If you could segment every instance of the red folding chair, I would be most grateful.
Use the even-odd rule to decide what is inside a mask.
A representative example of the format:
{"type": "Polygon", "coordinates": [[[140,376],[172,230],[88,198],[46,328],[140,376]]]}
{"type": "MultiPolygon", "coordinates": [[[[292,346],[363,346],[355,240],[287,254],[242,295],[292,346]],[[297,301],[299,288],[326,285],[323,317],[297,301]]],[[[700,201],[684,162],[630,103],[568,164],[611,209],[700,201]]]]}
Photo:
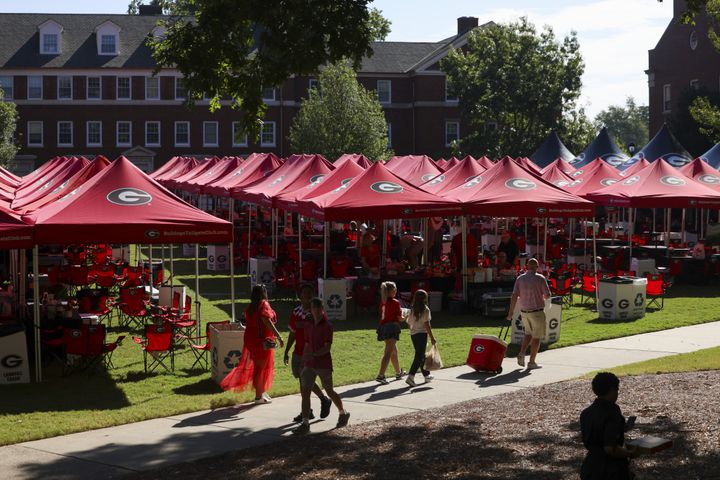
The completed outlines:
{"type": "Polygon", "coordinates": [[[95,278],[91,273],[91,267],[87,265],[71,265],[68,269],[65,281],[71,288],[73,292],[77,291],[78,287],[85,287],[95,282],[95,278]]]}
{"type": "Polygon", "coordinates": [[[110,343],[105,343],[103,346],[103,355],[102,359],[106,369],[116,368],[112,361],[112,357],[114,352],[122,343],[125,338],[125,334],[117,337],[115,341],[110,343]]]}
{"type": "Polygon", "coordinates": [[[111,323],[111,318],[110,299],[108,290],[104,288],[98,289],[86,289],[78,291],[77,297],[79,313],[97,315],[102,323],[107,320],[109,326],[111,323]]]}
{"type": "Polygon", "coordinates": [[[587,299],[592,299],[594,302],[596,299],[596,274],[593,272],[584,272],[583,274],[581,286],[581,303],[586,303],[587,299]]]}
{"type": "Polygon", "coordinates": [[[564,305],[571,306],[573,305],[573,290],[575,283],[575,279],[567,272],[550,277],[550,290],[553,296],[560,296],[564,305]]]}
{"type": "Polygon", "coordinates": [[[110,289],[114,288],[117,284],[118,280],[115,274],[115,266],[106,263],[104,264],[96,264],[95,273],[95,282],[97,286],[105,288],[110,289]]]}
{"type": "Polygon", "coordinates": [[[312,259],[302,261],[301,276],[302,281],[306,281],[313,282],[317,280],[318,276],[318,269],[319,269],[317,261],[312,259]]]}
{"type": "Polygon", "coordinates": [[[139,286],[134,287],[122,287],[116,304],[120,312],[119,319],[120,326],[129,326],[131,322],[138,326],[144,325],[145,322],[150,315],[149,302],[149,296],[146,292],[145,287],[139,286]]]}
{"type": "Polygon", "coordinates": [[[157,368],[161,366],[169,372],[174,371],[174,354],[175,350],[173,340],[173,328],[171,322],[164,322],[160,324],[150,324],[145,327],[145,331],[144,338],[133,337],[133,341],[142,347],[143,352],[145,373],[152,372],[157,368]],[[170,361],[170,369],[165,362],[169,359],[170,361]],[[148,364],[148,356],[152,357],[148,364]]]}
{"type": "Polygon", "coordinates": [[[664,308],[664,295],[671,286],[672,282],[665,282],[663,276],[660,274],[649,274],[646,276],[647,280],[647,285],[646,296],[647,300],[646,309],[653,305],[659,309],[664,308]]]}
{"type": "Polygon", "coordinates": [[[99,363],[104,355],[104,350],[106,330],[105,325],[87,325],[83,324],[78,328],[72,328],[64,329],[63,338],[63,342],[65,347],[66,363],[62,374],[67,375],[75,371],[84,371],[99,363]]]}
{"type": "Polygon", "coordinates": [[[87,256],[86,249],[81,245],[69,245],[63,254],[69,265],[77,265],[84,264],[86,260],[87,256]]]}
{"type": "Polygon", "coordinates": [[[190,296],[186,296],[184,306],[182,311],[169,314],[167,318],[170,322],[175,330],[179,333],[181,337],[188,337],[192,335],[192,331],[196,325],[196,321],[191,317],[192,299],[190,296]]]}
{"type": "Polygon", "coordinates": [[[373,310],[377,308],[379,300],[378,299],[378,287],[376,283],[366,283],[356,282],[353,292],[353,297],[356,310],[359,308],[373,310]]]}
{"type": "Polygon", "coordinates": [[[207,322],[205,332],[205,336],[195,337],[179,335],[176,338],[187,341],[191,348],[191,352],[195,355],[195,362],[191,365],[190,369],[194,368],[198,363],[202,364],[204,362],[206,370],[209,366],[209,363],[207,357],[212,348],[209,335],[209,328],[211,325],[230,324],[229,319],[224,321],[207,322]]]}
{"type": "Polygon", "coordinates": [[[333,257],[330,262],[330,269],[331,277],[336,278],[343,278],[349,276],[349,270],[352,264],[351,260],[345,256],[341,256],[337,257],[333,257]]]}

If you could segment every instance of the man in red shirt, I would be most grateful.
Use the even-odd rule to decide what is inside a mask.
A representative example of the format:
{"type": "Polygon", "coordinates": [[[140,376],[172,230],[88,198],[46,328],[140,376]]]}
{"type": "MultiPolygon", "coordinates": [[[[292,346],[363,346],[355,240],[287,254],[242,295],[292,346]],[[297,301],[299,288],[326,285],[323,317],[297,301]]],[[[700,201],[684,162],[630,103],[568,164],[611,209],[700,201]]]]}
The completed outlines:
{"type": "Polygon", "coordinates": [[[342,399],[333,389],[331,347],[333,339],[333,329],[326,317],[322,300],[315,298],[311,300],[312,322],[307,322],[305,328],[305,345],[303,354],[304,366],[301,376],[302,416],[302,423],[293,430],[293,434],[306,434],[310,432],[310,393],[317,377],[319,377],[326,392],[339,411],[339,416],[337,424],[337,429],[348,425],[350,413],[344,410],[342,399]]]}
{"type": "MultiPolygon", "coordinates": [[[[468,268],[477,268],[478,248],[477,240],[468,227],[466,241],[467,249],[467,264],[468,268]]],[[[460,271],[462,268],[462,234],[460,231],[453,239],[451,245],[451,258],[456,269],[456,271],[460,271]]]]}
{"type": "MultiPolygon", "coordinates": [[[[302,369],[303,354],[305,343],[305,338],[304,329],[307,322],[312,322],[312,315],[310,309],[310,302],[314,293],[313,287],[309,284],[305,283],[300,287],[299,294],[300,304],[293,310],[288,324],[288,328],[290,332],[286,345],[284,356],[284,365],[291,364],[292,375],[300,381],[302,369]],[[293,343],[295,345],[290,363],[289,353],[293,343]]],[[[312,391],[317,395],[321,402],[321,408],[320,417],[325,418],[329,415],[332,404],[332,402],[328,397],[324,395],[320,387],[314,381],[312,387],[312,391]]],[[[302,420],[302,412],[292,420],[299,424],[302,420]]],[[[309,418],[313,420],[314,416],[312,409],[310,411],[309,418]]]]}

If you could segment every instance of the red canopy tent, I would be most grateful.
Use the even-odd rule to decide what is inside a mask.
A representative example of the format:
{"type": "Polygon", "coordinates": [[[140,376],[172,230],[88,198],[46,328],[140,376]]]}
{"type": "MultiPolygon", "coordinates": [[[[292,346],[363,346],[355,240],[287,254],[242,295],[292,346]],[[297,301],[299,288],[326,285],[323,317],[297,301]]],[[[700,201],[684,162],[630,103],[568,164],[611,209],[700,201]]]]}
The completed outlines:
{"type": "Polygon", "coordinates": [[[67,161],[69,157],[63,157],[57,156],[44,163],[39,167],[21,178],[20,187],[28,182],[32,182],[33,179],[42,174],[49,169],[55,167],[59,163],[67,161]]]}
{"type": "Polygon", "coordinates": [[[365,156],[361,154],[343,154],[333,163],[334,167],[338,168],[348,161],[352,161],[360,166],[365,169],[371,166],[372,162],[365,156]]]}
{"type": "Polygon", "coordinates": [[[685,166],[679,169],[680,172],[700,183],[715,190],[720,190],[720,172],[711,166],[700,158],[697,158],[685,166]]]}
{"type": "Polygon", "coordinates": [[[0,249],[19,249],[31,248],[34,244],[33,227],[22,220],[19,214],[5,207],[0,206],[0,249]]]}
{"type": "Polygon", "coordinates": [[[494,164],[494,162],[487,157],[483,156],[477,159],[477,160],[480,165],[484,168],[487,169],[491,168],[494,164]]]}
{"type": "Polygon", "coordinates": [[[160,167],[148,175],[155,180],[159,176],[173,169],[178,166],[186,163],[185,157],[178,156],[174,156],[160,167]]]}
{"type": "Polygon", "coordinates": [[[443,172],[432,160],[431,158],[425,155],[410,155],[408,156],[398,156],[394,157],[388,162],[386,166],[390,171],[414,185],[418,186],[430,180],[443,172]]]}
{"type": "Polygon", "coordinates": [[[274,198],[284,192],[290,192],[314,183],[319,183],[323,181],[324,177],[334,169],[333,165],[320,155],[304,155],[302,156],[289,157],[287,161],[271,175],[245,187],[236,187],[231,190],[230,194],[232,198],[268,207],[274,206],[274,198]]]}
{"type": "Polygon", "coordinates": [[[570,174],[571,177],[575,179],[583,177],[587,175],[591,175],[595,170],[599,168],[606,163],[600,158],[596,158],[582,167],[577,169],[570,174]]]}
{"type": "Polygon", "coordinates": [[[57,162],[54,167],[46,170],[42,175],[37,177],[33,180],[25,183],[15,191],[15,199],[22,198],[38,190],[47,188],[55,183],[56,178],[66,175],[68,171],[73,174],[85,167],[90,161],[83,157],[72,157],[61,162],[57,162]]]}
{"type": "Polygon", "coordinates": [[[486,169],[481,166],[474,158],[467,156],[454,167],[446,171],[420,186],[423,190],[436,195],[442,195],[442,193],[450,190],[468,182],[485,171],[486,169]]]}
{"type": "Polygon", "coordinates": [[[562,165],[558,164],[557,161],[546,167],[540,175],[541,178],[557,187],[564,189],[568,186],[573,183],[574,179],[562,170],[562,165]]]}
{"type": "Polygon", "coordinates": [[[572,174],[576,169],[568,162],[562,158],[558,158],[553,162],[546,167],[540,170],[541,174],[554,167],[556,167],[561,171],[566,174],[572,174]]]}
{"type": "MultiPolygon", "coordinates": [[[[520,157],[515,160],[517,164],[521,165],[521,166],[530,171],[539,174],[541,170],[539,166],[532,162],[529,158],[525,157],[520,157]]],[[[502,160],[510,159],[510,157],[504,157],[502,160]]]]}
{"type": "Polygon", "coordinates": [[[203,162],[199,162],[196,166],[185,173],[173,178],[167,177],[158,181],[166,187],[169,188],[180,188],[181,185],[190,180],[197,178],[214,167],[218,163],[219,159],[216,157],[207,159],[203,162]]]}
{"type": "Polygon", "coordinates": [[[663,161],[656,161],[641,171],[605,188],[587,194],[585,197],[601,205],[643,208],[691,208],[716,207],[720,206],[720,193],[686,176],[668,163],[663,161]]]}
{"type": "Polygon", "coordinates": [[[162,172],[150,177],[161,183],[162,183],[166,180],[170,180],[184,175],[193,169],[198,166],[198,161],[192,157],[176,157],[178,160],[173,167],[162,172]]]}
{"type": "Polygon", "coordinates": [[[448,161],[443,158],[441,158],[435,161],[436,165],[442,170],[443,170],[447,169],[445,168],[448,162],[448,161]]]}
{"type": "MultiPolygon", "coordinates": [[[[446,165],[443,168],[444,172],[456,166],[460,161],[459,159],[453,156],[448,160],[446,165]]],[[[467,156],[471,158],[473,157],[467,156]]]]}
{"type": "Polygon", "coordinates": [[[366,170],[355,162],[347,161],[324,177],[323,181],[319,183],[314,183],[289,192],[282,193],[275,198],[276,207],[286,210],[290,210],[297,207],[297,201],[303,200],[319,196],[341,187],[349,182],[354,178],[366,170]]]}
{"type": "Polygon", "coordinates": [[[208,169],[200,175],[190,180],[184,182],[177,187],[189,193],[206,193],[207,186],[219,180],[224,178],[230,173],[235,171],[243,162],[242,157],[230,157],[219,160],[213,167],[208,169]]]}
{"type": "Polygon", "coordinates": [[[157,244],[180,243],[227,243],[232,241],[232,227],[230,223],[203,212],[186,203],[161,186],[124,157],[120,157],[101,172],[57,201],[23,217],[24,221],[34,224],[36,244],[112,243],[150,243],[157,244]]]}
{"type": "Polygon", "coordinates": [[[13,202],[13,208],[24,213],[30,212],[38,209],[61,198],[67,193],[75,189],[87,181],[106,168],[111,163],[102,155],[97,157],[86,166],[76,173],[58,185],[50,192],[43,191],[31,197],[27,197],[20,203],[13,202]]]}
{"type": "Polygon", "coordinates": [[[21,184],[21,178],[15,175],[9,171],[4,168],[0,167],[0,184],[2,184],[15,188],[21,184]]]}
{"type": "Polygon", "coordinates": [[[562,190],[533,175],[511,159],[505,158],[493,167],[464,185],[444,193],[442,197],[461,202],[465,211],[470,214],[521,217],[580,217],[593,215],[594,205],[590,202],[562,190]]]}
{"type": "MultiPolygon", "coordinates": [[[[566,189],[570,192],[584,198],[589,193],[599,190],[615,183],[622,178],[619,171],[601,159],[596,159],[600,163],[598,167],[594,168],[592,172],[584,174],[576,179],[577,184],[572,184],[566,189]]],[[[590,166],[591,164],[586,165],[590,166]]]]}
{"type": "Polygon", "coordinates": [[[391,172],[383,163],[377,162],[351,181],[325,194],[297,202],[298,206],[294,210],[304,215],[324,221],[341,221],[353,218],[393,219],[402,218],[413,218],[444,215],[458,215],[462,213],[461,205],[424,191],[391,172]]]}
{"type": "Polygon", "coordinates": [[[642,158],[621,172],[622,177],[628,177],[633,175],[639,172],[644,169],[652,163],[644,158],[642,158]]]}
{"type": "Polygon", "coordinates": [[[282,161],[273,153],[263,153],[259,154],[253,153],[233,171],[228,173],[225,177],[219,179],[205,187],[205,193],[218,196],[229,197],[231,189],[250,185],[259,180],[264,178],[282,165],[282,161]]]}

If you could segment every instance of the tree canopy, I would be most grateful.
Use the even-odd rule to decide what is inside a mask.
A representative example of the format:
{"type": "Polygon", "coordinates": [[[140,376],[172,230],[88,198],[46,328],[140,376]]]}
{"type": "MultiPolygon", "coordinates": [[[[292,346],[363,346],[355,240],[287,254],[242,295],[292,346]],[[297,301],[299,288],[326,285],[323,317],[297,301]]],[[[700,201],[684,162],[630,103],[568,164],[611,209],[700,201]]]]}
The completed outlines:
{"type": "MultiPolygon", "coordinates": [[[[305,1],[285,0],[270,2],[262,0],[155,0],[173,17],[163,22],[166,30],[165,35],[151,40],[155,59],[159,67],[175,67],[184,75],[190,104],[206,95],[210,98],[210,110],[220,109],[220,99],[230,99],[232,107],[243,109],[243,125],[251,136],[257,137],[265,107],[262,98],[262,89],[279,85],[292,75],[316,74],[320,66],[348,59],[354,66],[359,66],[361,59],[372,54],[371,43],[376,35],[386,35],[389,30],[389,21],[384,25],[372,20],[368,5],[371,0],[338,1],[334,0],[313,0],[311,9],[305,1]]],[[[129,8],[137,7],[137,2],[133,2],[129,8]]]]}
{"type": "Polygon", "coordinates": [[[579,111],[574,113],[580,92],[584,63],[580,53],[578,40],[574,32],[558,42],[552,29],[547,26],[541,33],[524,17],[517,22],[508,24],[496,24],[476,29],[469,35],[466,47],[452,51],[442,62],[442,68],[448,76],[450,93],[457,94],[464,133],[460,146],[464,151],[477,155],[485,154],[498,157],[504,155],[530,155],[542,142],[553,128],[565,133],[564,141],[574,142],[566,137],[579,129],[566,124],[582,117],[579,111]]]}
{"type": "Polygon", "coordinates": [[[627,97],[625,101],[625,105],[611,105],[597,115],[595,119],[596,128],[599,129],[606,125],[610,134],[618,145],[626,151],[629,144],[634,144],[638,150],[648,142],[649,138],[648,123],[649,125],[649,107],[645,105],[638,105],[633,97],[627,97]]]}
{"type": "Polygon", "coordinates": [[[300,109],[293,121],[289,136],[293,150],[298,152],[320,153],[332,162],[344,153],[360,153],[373,160],[386,159],[392,154],[388,147],[387,123],[376,93],[368,90],[358,83],[355,72],[346,64],[337,64],[324,69],[319,76],[319,88],[310,89],[308,98],[302,101],[300,109]]]}
{"type": "Polygon", "coordinates": [[[18,117],[17,109],[15,104],[11,102],[6,102],[3,100],[4,96],[4,91],[0,88],[0,165],[5,165],[15,157],[18,147],[15,141],[15,137],[16,125],[18,117]]]}

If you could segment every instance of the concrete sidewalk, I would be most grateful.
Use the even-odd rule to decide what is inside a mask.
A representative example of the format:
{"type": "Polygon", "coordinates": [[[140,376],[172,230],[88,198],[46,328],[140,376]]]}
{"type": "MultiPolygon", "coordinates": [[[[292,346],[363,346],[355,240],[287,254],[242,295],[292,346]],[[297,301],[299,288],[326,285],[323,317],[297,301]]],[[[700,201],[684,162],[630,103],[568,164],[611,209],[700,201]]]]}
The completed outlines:
{"type": "MultiPolygon", "coordinates": [[[[291,420],[300,410],[299,394],[274,399],[272,404],[259,406],[245,405],[175,416],[19,444],[0,448],[0,468],[5,479],[45,478],[59,479],[90,478],[113,478],[132,472],[149,470],[220,454],[225,452],[277,441],[291,434],[291,420]]],[[[445,369],[436,373],[432,383],[411,389],[401,379],[383,387],[374,381],[338,388],[347,410],[351,412],[350,424],[355,424],[464,401],[570,379],[593,371],[645,360],[717,346],[720,335],[720,321],[547,351],[540,354],[538,361],[544,368],[530,372],[519,368],[514,358],[505,358],[502,375],[494,376],[476,373],[464,366],[445,369]]],[[[326,431],[335,427],[337,412],[334,407],[328,419],[311,421],[312,432],[326,431]]],[[[314,412],[319,412],[319,403],[313,399],[314,412]]]]}

